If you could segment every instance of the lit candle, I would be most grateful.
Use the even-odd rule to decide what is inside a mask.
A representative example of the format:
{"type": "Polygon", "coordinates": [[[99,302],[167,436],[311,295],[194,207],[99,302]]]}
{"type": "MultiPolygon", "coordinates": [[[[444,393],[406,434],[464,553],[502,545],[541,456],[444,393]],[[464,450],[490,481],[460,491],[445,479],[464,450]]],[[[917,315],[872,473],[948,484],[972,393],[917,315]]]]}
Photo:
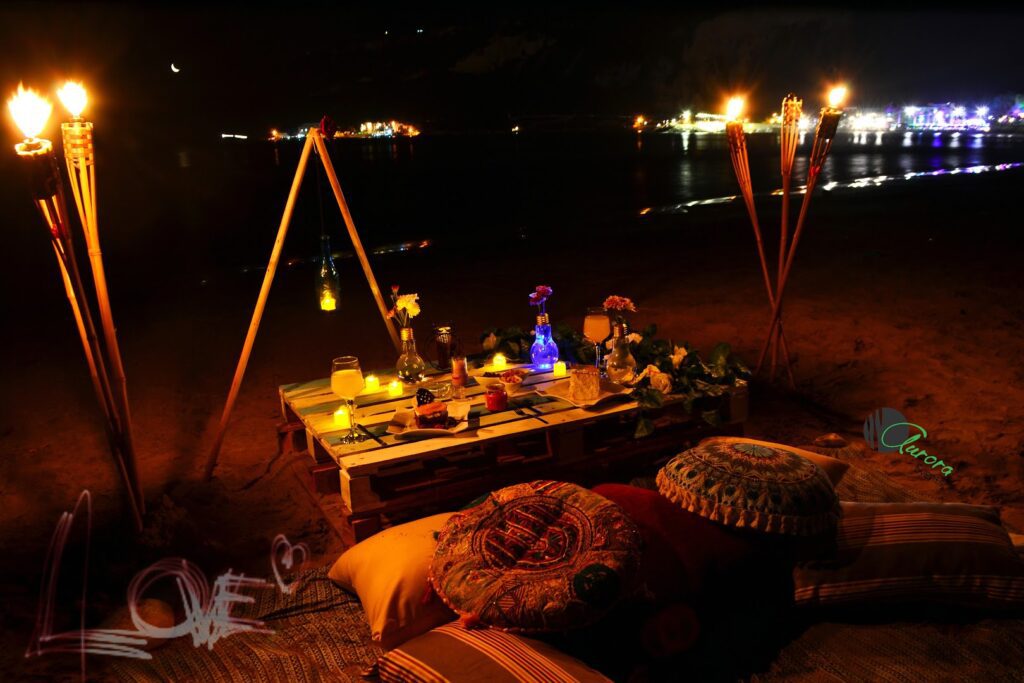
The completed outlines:
{"type": "Polygon", "coordinates": [[[380,382],[378,377],[374,375],[367,375],[364,379],[364,393],[372,393],[380,390],[380,382]]]}
{"type": "Polygon", "coordinates": [[[336,308],[336,300],[329,291],[322,292],[320,304],[323,311],[334,311],[336,308]]]}
{"type": "Polygon", "coordinates": [[[350,414],[346,406],[342,406],[334,412],[334,426],[340,429],[349,429],[351,426],[350,414]]]}
{"type": "Polygon", "coordinates": [[[501,370],[505,370],[507,367],[507,359],[503,354],[499,353],[495,354],[492,360],[492,366],[495,371],[501,370]]]}
{"type": "Polygon", "coordinates": [[[388,385],[388,392],[389,396],[394,397],[401,396],[403,392],[403,388],[401,384],[398,380],[392,380],[388,385]]]}
{"type": "Polygon", "coordinates": [[[565,377],[567,374],[567,369],[565,361],[556,361],[553,366],[553,377],[565,377]]]}

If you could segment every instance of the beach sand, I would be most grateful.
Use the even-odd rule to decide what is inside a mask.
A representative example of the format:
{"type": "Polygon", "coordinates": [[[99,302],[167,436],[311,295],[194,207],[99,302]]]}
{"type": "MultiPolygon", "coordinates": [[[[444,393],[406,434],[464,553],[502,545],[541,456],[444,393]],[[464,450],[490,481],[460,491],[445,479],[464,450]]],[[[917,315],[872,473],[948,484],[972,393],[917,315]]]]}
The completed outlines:
{"type": "MultiPolygon", "coordinates": [[[[308,460],[291,455],[277,457],[278,384],[327,376],[331,357],[352,352],[368,368],[387,368],[395,358],[356,265],[342,261],[343,290],[338,312],[330,317],[316,311],[310,272],[283,268],[275,285],[213,483],[199,479],[259,286],[260,274],[230,275],[203,283],[181,279],[147,283],[146,294],[122,295],[133,283],[111,281],[132,402],[137,448],[150,514],[148,530],[137,540],[131,528],[65,302],[52,271],[23,274],[38,301],[12,307],[19,331],[0,360],[4,384],[0,414],[0,523],[3,551],[0,590],[6,602],[0,622],[3,679],[47,680],[77,671],[76,656],[23,657],[32,627],[45,549],[61,512],[72,508],[81,490],[90,490],[94,511],[87,621],[96,625],[124,603],[124,590],[132,575],[160,557],[185,556],[213,578],[229,568],[267,577],[271,542],[276,533],[309,545],[314,563],[331,562],[344,547],[299,482],[308,460]]],[[[928,431],[923,447],[955,468],[949,478],[925,479],[925,466],[908,455],[862,452],[851,457],[857,464],[883,471],[902,485],[934,500],[1000,505],[1008,528],[1024,531],[1024,281],[1017,199],[1024,172],[1012,171],[988,176],[920,179],[881,193],[868,189],[816,195],[786,297],[786,321],[797,391],[754,383],[747,436],[804,445],[825,432],[837,432],[857,445],[865,417],[876,408],[893,407],[928,431]]],[[[553,285],[552,320],[580,325],[584,310],[610,294],[629,295],[640,305],[633,326],[657,322],[661,335],[687,341],[703,352],[723,340],[752,365],[766,330],[768,309],[749,225],[737,203],[677,216],[652,216],[596,235],[589,244],[566,244],[554,226],[536,226],[528,243],[510,236],[508,250],[474,253],[471,234],[459,243],[375,260],[382,288],[394,282],[421,294],[424,313],[416,322],[422,340],[432,321],[450,320],[466,340],[477,343],[480,331],[489,325],[530,325],[526,296],[537,283],[553,285]]],[[[776,233],[777,199],[760,205],[765,232],[776,233]]],[[[71,590],[58,606],[59,623],[73,622],[75,598],[71,590]]],[[[74,584],[81,572],[69,556],[62,580],[74,584]]]]}

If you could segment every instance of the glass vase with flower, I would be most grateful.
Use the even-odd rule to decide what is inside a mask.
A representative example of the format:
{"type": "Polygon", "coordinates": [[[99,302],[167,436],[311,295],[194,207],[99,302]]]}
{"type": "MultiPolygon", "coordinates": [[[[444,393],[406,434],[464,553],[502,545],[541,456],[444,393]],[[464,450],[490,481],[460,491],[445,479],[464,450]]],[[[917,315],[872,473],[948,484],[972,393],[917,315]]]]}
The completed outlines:
{"type": "Polygon", "coordinates": [[[400,335],[402,350],[396,364],[396,371],[399,379],[406,384],[415,384],[423,381],[426,368],[425,362],[417,351],[414,333],[410,322],[422,311],[418,302],[418,294],[401,294],[399,285],[393,285],[391,291],[394,305],[388,313],[388,317],[398,321],[400,328],[400,335]]]}
{"type": "Polygon", "coordinates": [[[637,363],[632,353],[630,335],[628,322],[625,317],[626,312],[636,312],[636,306],[628,297],[614,295],[608,297],[602,306],[613,320],[612,330],[613,334],[611,351],[606,360],[605,372],[609,380],[622,384],[628,383],[635,379],[637,363]]]}
{"type": "Polygon", "coordinates": [[[529,304],[538,308],[536,320],[534,341],[530,350],[531,361],[536,369],[543,370],[550,370],[559,358],[558,346],[553,339],[549,316],[546,311],[546,302],[553,292],[551,287],[539,284],[529,296],[529,304]]]}

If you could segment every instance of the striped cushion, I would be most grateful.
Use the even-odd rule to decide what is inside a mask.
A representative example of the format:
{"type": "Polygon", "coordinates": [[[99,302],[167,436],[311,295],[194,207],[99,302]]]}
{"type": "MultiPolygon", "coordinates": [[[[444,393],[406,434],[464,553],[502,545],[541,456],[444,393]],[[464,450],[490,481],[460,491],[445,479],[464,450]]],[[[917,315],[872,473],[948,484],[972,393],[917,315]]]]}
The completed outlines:
{"type": "Polygon", "coordinates": [[[921,503],[843,503],[835,553],[827,560],[800,565],[794,572],[795,602],[804,606],[865,605],[884,603],[932,602],[964,606],[1012,609],[1024,607],[1024,566],[1002,525],[996,508],[961,504],[921,503]]]}
{"type": "Polygon", "coordinates": [[[437,683],[467,681],[486,681],[490,683],[571,683],[610,682],[607,678],[575,659],[542,642],[493,629],[466,630],[459,622],[433,629],[391,651],[378,662],[381,683],[437,683]]]}

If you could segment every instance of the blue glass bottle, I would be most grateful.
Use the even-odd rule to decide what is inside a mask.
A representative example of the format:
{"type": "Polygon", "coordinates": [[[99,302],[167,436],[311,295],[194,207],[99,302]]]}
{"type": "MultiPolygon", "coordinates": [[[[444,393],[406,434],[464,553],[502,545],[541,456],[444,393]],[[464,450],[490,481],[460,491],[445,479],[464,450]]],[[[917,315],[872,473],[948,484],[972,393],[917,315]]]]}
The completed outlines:
{"type": "Polygon", "coordinates": [[[531,360],[535,368],[539,370],[550,370],[559,357],[558,348],[553,339],[548,314],[543,313],[537,316],[537,323],[535,327],[535,340],[531,348],[531,360]]]}

